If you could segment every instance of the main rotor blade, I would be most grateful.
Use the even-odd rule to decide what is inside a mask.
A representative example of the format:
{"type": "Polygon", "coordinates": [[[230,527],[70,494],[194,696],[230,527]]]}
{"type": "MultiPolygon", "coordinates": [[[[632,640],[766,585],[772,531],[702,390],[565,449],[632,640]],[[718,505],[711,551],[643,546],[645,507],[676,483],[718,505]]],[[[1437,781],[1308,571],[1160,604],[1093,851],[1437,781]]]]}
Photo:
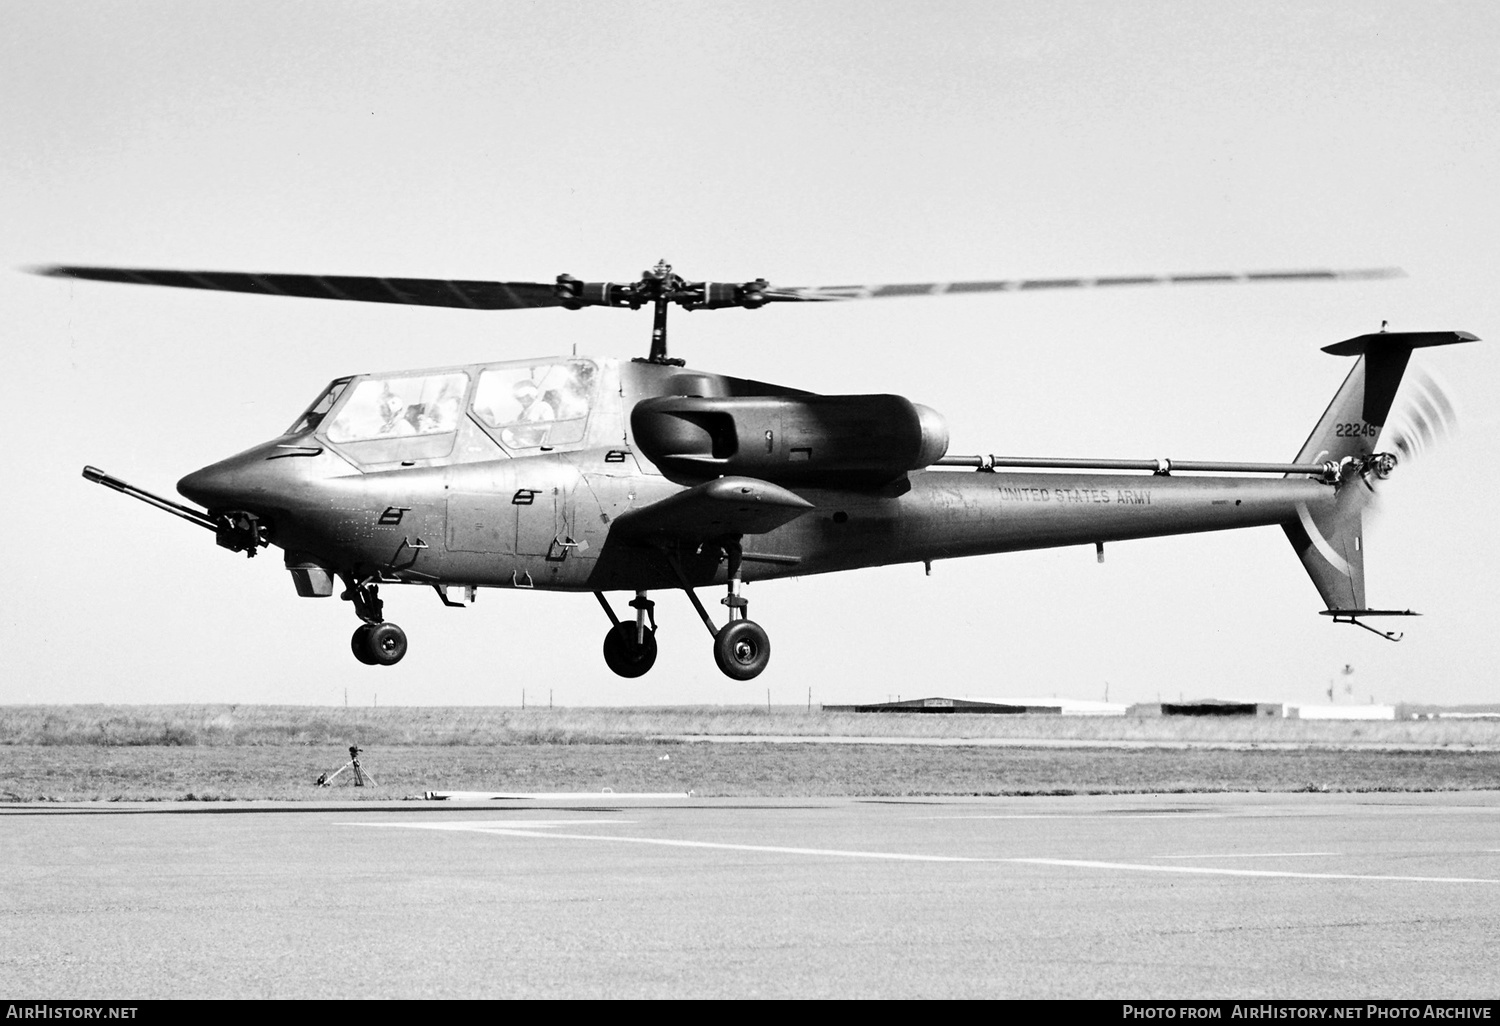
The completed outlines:
{"type": "Polygon", "coordinates": [[[36,273],[48,276],[147,285],[338,300],[486,310],[523,309],[564,305],[553,284],[541,283],[313,275],[68,266],[51,266],[37,269],[36,273]]]}
{"type": "MultiPolygon", "coordinates": [[[[583,282],[562,275],[556,283],[312,275],[79,266],[52,266],[34,269],[41,275],[109,282],[337,300],[487,310],[593,306],[638,307],[657,298],[651,278],[632,284],[583,282]]],[[[1142,285],[1217,284],[1385,279],[1404,276],[1398,268],[1375,269],[1266,271],[1073,278],[1010,279],[935,283],[793,287],[678,282],[687,292],[659,297],[693,308],[756,307],[768,302],[821,302],[881,298],[1142,285]]]]}
{"type": "Polygon", "coordinates": [[[1270,283],[1280,282],[1388,279],[1405,276],[1398,267],[1348,270],[1305,270],[1202,273],[1081,278],[1047,278],[931,283],[798,287],[768,287],[763,293],[767,302],[822,302],[914,296],[930,296],[993,292],[1011,292],[1082,288],[1151,285],[1270,283]]]}

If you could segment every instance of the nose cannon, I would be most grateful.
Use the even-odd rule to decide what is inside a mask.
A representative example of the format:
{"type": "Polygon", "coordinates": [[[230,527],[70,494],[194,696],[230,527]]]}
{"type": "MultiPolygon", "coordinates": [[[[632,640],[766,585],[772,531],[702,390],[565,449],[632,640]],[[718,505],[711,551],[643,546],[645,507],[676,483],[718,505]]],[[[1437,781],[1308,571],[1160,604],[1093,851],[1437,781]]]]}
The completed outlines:
{"type": "MultiPolygon", "coordinates": [[[[268,544],[268,529],[255,514],[244,511],[227,511],[214,514],[175,502],[129,484],[95,467],[87,466],[82,470],[85,479],[120,492],[215,533],[215,543],[232,551],[245,551],[248,557],[253,557],[259,548],[268,544]]],[[[190,494],[181,485],[215,469],[208,468],[184,479],[178,489],[191,499],[203,493],[196,490],[190,494]]]]}
{"type": "MultiPolygon", "coordinates": [[[[259,549],[269,545],[273,530],[261,514],[242,507],[249,506],[278,515],[285,513],[288,477],[279,469],[266,470],[284,455],[308,456],[322,451],[307,447],[274,443],[274,448],[255,449],[191,473],[179,480],[178,491],[185,497],[208,508],[196,509],[136,487],[91,466],[84,467],[84,477],[213,532],[219,546],[254,557],[259,549]]],[[[375,578],[362,579],[341,573],[347,587],[342,597],[352,602],[362,622],[350,640],[354,656],[365,665],[393,665],[402,659],[407,649],[406,635],[398,625],[385,621],[375,578]]],[[[331,572],[319,562],[295,560],[290,552],[287,561],[299,594],[308,597],[331,595],[331,572]],[[321,584],[312,575],[321,575],[321,584]]],[[[296,535],[294,517],[286,517],[292,529],[282,535],[282,544],[296,535]]]]}

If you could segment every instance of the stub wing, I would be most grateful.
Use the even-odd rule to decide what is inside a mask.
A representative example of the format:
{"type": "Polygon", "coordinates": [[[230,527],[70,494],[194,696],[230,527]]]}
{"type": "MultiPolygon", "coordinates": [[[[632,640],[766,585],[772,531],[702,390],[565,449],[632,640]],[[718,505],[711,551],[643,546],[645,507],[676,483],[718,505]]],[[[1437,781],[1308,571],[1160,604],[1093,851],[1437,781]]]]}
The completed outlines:
{"type": "Polygon", "coordinates": [[[723,477],[702,483],[647,506],[632,510],[617,518],[611,533],[635,540],[669,539],[698,542],[730,535],[755,535],[770,532],[794,520],[814,508],[812,504],[786,489],[772,483],[748,477],[723,477]]]}

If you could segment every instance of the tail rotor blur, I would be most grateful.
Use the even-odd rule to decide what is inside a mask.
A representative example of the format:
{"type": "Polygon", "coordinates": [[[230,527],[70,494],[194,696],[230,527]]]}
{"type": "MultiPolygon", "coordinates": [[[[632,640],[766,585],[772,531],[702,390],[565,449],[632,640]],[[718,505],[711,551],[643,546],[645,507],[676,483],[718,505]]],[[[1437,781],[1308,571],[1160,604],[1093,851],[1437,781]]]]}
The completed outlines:
{"type": "Polygon", "coordinates": [[[1420,458],[1454,437],[1458,428],[1458,412],[1448,390],[1429,372],[1419,371],[1406,379],[1381,441],[1384,449],[1395,452],[1401,461],[1405,462],[1420,458]]]}
{"type": "Polygon", "coordinates": [[[1477,341],[1476,336],[1463,331],[1389,332],[1382,330],[1323,347],[1330,354],[1359,358],[1300,452],[1298,462],[1329,462],[1339,467],[1332,503],[1298,505],[1298,520],[1283,525],[1289,540],[1327,607],[1322,614],[1369,629],[1391,640],[1400,640],[1396,632],[1381,632],[1360,621],[1366,616],[1414,615],[1408,610],[1371,609],[1365,600],[1363,527],[1379,484],[1403,460],[1421,455],[1452,434],[1458,418],[1448,394],[1429,374],[1415,369],[1406,377],[1410,358],[1416,349],[1477,341]]]}

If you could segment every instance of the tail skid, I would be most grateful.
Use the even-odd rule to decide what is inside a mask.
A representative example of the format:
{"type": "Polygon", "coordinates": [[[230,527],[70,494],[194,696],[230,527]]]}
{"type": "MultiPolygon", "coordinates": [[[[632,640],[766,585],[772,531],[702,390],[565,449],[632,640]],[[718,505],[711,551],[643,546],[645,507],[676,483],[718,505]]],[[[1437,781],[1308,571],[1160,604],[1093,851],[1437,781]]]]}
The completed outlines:
{"type": "Polygon", "coordinates": [[[1350,623],[1397,642],[1401,639],[1399,632],[1384,632],[1360,622],[1363,616],[1418,615],[1410,611],[1370,609],[1366,603],[1362,544],[1364,514],[1375,494],[1376,482],[1388,476],[1398,462],[1395,455],[1374,449],[1386,424],[1396,393],[1414,349],[1478,340],[1467,331],[1446,332],[1383,332],[1359,336],[1324,348],[1330,354],[1358,356],[1357,361],[1295,459],[1296,464],[1327,463],[1340,467],[1334,504],[1315,510],[1299,504],[1297,521],[1285,524],[1284,531],[1327,608],[1322,612],[1338,623],[1350,623]]]}
{"type": "Polygon", "coordinates": [[[1404,636],[1404,632],[1388,631],[1381,631],[1362,622],[1359,617],[1382,616],[1418,616],[1422,615],[1411,610],[1383,610],[1361,609],[1337,610],[1330,609],[1322,611],[1321,615],[1332,616],[1334,622],[1354,625],[1393,642],[1399,642],[1404,636]]]}

